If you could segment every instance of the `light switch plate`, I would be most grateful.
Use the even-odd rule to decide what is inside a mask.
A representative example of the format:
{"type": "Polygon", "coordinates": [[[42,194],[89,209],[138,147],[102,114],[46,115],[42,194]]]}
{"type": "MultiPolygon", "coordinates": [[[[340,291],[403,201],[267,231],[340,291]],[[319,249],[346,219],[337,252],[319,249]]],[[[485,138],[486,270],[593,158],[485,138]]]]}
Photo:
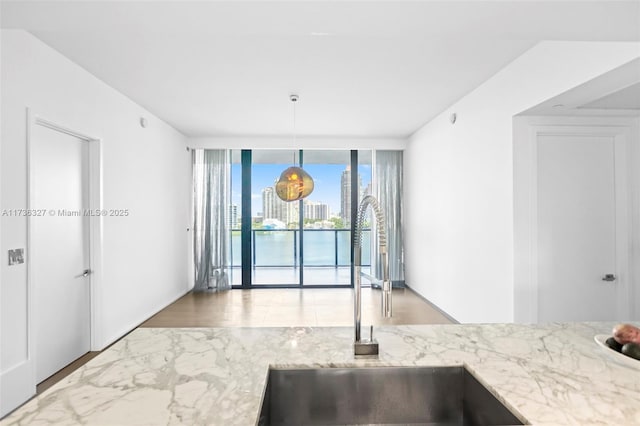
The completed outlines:
{"type": "Polygon", "coordinates": [[[8,263],[11,267],[11,265],[23,264],[24,262],[24,248],[19,248],[17,249],[9,249],[8,252],[8,263]]]}

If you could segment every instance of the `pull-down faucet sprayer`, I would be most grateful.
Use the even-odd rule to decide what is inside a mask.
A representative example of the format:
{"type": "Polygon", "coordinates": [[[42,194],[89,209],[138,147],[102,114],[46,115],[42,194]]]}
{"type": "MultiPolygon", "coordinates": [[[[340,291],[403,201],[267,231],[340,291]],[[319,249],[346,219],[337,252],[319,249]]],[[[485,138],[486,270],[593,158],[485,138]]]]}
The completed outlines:
{"type": "MultiPolygon", "coordinates": [[[[370,205],[373,210],[375,218],[378,237],[378,248],[383,277],[382,288],[382,316],[388,318],[392,316],[392,298],[391,283],[389,277],[389,269],[387,248],[386,241],[386,230],[384,217],[378,202],[375,197],[369,195],[364,197],[359,206],[354,235],[354,293],[355,304],[354,308],[355,326],[355,336],[354,349],[355,355],[378,355],[379,351],[378,343],[374,340],[372,334],[369,340],[363,340],[361,337],[361,267],[362,229],[367,209],[370,205]]],[[[370,333],[373,333],[373,326],[370,333]]]]}

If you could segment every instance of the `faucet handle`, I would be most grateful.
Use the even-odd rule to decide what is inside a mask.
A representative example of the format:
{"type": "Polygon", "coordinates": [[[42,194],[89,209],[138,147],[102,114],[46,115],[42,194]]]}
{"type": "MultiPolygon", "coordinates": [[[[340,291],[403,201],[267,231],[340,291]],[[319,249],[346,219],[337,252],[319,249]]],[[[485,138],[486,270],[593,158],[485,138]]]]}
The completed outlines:
{"type": "Polygon", "coordinates": [[[378,356],[379,352],[379,346],[378,342],[364,341],[360,342],[354,342],[354,354],[357,356],[378,356]]]}
{"type": "Polygon", "coordinates": [[[370,327],[370,340],[356,341],[354,344],[355,354],[356,356],[361,355],[378,355],[379,351],[379,347],[378,342],[374,341],[373,336],[373,324],[370,327]]]}

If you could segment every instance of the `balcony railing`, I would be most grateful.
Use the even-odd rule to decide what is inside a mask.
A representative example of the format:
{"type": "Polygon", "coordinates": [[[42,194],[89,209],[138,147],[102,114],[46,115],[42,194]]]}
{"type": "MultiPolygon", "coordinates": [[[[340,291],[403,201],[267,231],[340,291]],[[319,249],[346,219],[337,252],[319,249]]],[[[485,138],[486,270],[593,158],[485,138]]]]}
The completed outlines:
{"type": "MultiPolygon", "coordinates": [[[[299,245],[299,229],[252,229],[252,267],[297,267],[301,265],[299,245]]],[[[304,266],[325,267],[350,266],[351,240],[351,234],[350,229],[304,229],[303,246],[304,266]]],[[[232,267],[239,267],[241,263],[241,234],[239,230],[232,230],[232,267]]],[[[363,248],[370,247],[370,228],[363,231],[363,248]]],[[[367,266],[371,263],[369,250],[363,250],[363,265],[367,266]]]]}

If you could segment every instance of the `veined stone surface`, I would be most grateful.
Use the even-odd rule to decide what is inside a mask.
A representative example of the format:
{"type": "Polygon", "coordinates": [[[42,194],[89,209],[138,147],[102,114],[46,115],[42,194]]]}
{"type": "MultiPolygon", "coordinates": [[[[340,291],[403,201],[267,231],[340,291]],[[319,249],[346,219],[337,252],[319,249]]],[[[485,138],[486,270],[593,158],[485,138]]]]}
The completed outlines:
{"type": "Polygon", "coordinates": [[[381,366],[423,366],[464,365],[521,419],[535,425],[588,425],[595,424],[640,425],[640,360],[637,368],[618,363],[593,341],[594,334],[610,334],[614,323],[575,323],[570,324],[523,325],[511,324],[390,326],[377,328],[374,334],[380,344],[379,359],[356,359],[353,354],[353,328],[143,328],[137,329],[75,372],[1,421],[2,425],[256,425],[269,367],[314,368],[381,366]]]}

